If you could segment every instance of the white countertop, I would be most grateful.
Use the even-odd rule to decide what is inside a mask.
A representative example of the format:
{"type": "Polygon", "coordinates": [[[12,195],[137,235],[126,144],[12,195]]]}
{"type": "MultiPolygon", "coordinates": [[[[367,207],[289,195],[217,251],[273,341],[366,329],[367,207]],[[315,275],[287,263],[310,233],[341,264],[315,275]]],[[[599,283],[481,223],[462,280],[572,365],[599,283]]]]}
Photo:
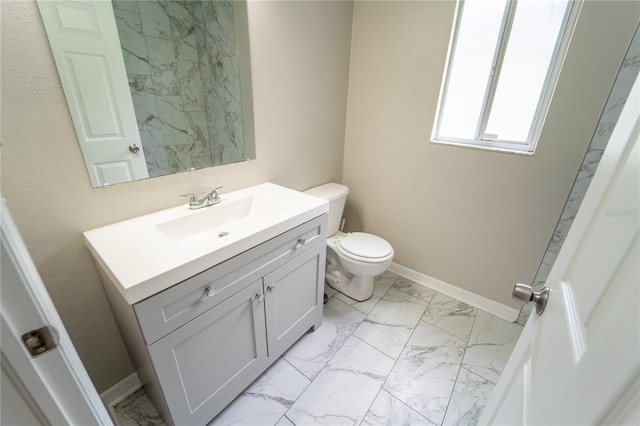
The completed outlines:
{"type": "Polygon", "coordinates": [[[118,290],[129,304],[134,304],[188,278],[327,212],[329,205],[327,201],[293,190],[270,183],[266,183],[220,195],[222,203],[196,210],[190,210],[186,204],[91,230],[83,233],[87,245],[99,265],[115,284],[118,290]],[[201,231],[187,230],[204,223],[201,231]],[[223,220],[217,219],[218,212],[227,217],[223,220]],[[183,236],[180,229],[183,224],[187,231],[183,236]],[[223,232],[228,233],[223,237],[218,236],[223,232]],[[235,212],[240,209],[244,210],[241,214],[235,212]]]}

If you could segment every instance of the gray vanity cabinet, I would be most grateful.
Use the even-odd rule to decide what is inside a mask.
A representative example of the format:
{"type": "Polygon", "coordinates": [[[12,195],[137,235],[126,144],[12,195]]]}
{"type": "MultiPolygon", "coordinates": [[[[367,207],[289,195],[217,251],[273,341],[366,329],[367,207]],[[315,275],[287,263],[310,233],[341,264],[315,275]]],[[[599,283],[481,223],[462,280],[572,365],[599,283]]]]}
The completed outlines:
{"type": "Polygon", "coordinates": [[[170,408],[171,414],[176,424],[189,424],[211,409],[220,410],[227,404],[224,395],[235,388],[244,388],[251,373],[264,366],[267,355],[267,348],[265,332],[264,300],[259,300],[257,295],[262,294],[262,281],[257,281],[192,321],[149,346],[149,353],[165,398],[170,408]]]}
{"type": "MultiPolygon", "coordinates": [[[[168,424],[206,424],[238,395],[308,330],[320,326],[322,318],[326,245],[326,215],[322,215],[194,276],[132,306],[127,304],[113,285],[105,285],[106,292],[140,379],[152,400],[168,424]]],[[[108,282],[107,275],[100,271],[104,283],[108,282]]]]}

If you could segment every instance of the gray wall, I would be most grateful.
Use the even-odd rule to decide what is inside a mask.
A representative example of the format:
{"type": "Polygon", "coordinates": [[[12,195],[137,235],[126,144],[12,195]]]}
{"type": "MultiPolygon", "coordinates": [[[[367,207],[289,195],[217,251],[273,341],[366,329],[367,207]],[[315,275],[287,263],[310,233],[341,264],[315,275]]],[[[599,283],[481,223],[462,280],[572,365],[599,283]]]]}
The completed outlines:
{"type": "Polygon", "coordinates": [[[515,282],[532,283],[579,169],[621,62],[639,21],[640,9],[635,1],[585,1],[534,156],[527,156],[433,144],[429,142],[444,68],[455,5],[452,1],[355,2],[344,162],[344,183],[351,188],[347,208],[347,228],[373,232],[387,239],[395,249],[395,262],[419,272],[509,306],[520,308],[510,297],[515,282]]]}

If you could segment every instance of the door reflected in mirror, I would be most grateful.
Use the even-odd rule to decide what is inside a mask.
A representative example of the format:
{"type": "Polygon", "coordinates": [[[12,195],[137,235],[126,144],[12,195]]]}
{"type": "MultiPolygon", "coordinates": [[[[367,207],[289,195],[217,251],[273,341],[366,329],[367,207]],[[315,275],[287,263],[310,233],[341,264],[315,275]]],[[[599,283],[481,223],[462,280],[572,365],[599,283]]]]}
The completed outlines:
{"type": "Polygon", "coordinates": [[[215,0],[145,1],[115,0],[110,3],[77,0],[64,2],[41,0],[39,5],[93,187],[242,161],[255,158],[247,15],[245,2],[215,0]],[[128,148],[133,144],[143,148],[136,152],[128,148]]]}

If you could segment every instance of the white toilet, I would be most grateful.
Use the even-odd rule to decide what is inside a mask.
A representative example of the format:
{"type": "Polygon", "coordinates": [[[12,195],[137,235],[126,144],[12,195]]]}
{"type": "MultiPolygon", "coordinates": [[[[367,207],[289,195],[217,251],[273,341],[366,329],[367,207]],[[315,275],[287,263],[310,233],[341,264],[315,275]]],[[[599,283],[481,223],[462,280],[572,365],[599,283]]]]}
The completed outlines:
{"type": "Polygon", "coordinates": [[[327,245],[327,262],[325,278],[328,285],[351,298],[361,302],[373,296],[374,277],[385,271],[391,264],[394,253],[392,246],[385,240],[372,234],[358,232],[350,233],[344,233],[339,230],[343,211],[349,190],[346,186],[336,183],[329,183],[309,189],[305,193],[327,200],[330,204],[328,216],[327,245]]]}

